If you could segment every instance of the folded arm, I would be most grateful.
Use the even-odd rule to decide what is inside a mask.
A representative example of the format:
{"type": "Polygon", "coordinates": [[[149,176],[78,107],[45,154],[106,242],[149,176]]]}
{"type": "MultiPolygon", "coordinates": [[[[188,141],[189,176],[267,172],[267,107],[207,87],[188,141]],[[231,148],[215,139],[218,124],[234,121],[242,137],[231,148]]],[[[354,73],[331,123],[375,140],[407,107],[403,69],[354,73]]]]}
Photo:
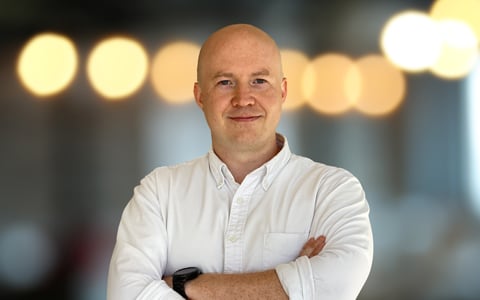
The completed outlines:
{"type": "MultiPolygon", "coordinates": [[[[193,280],[186,283],[185,288],[186,293],[190,299],[196,300],[209,299],[224,299],[228,300],[241,299],[288,299],[288,295],[285,292],[277,275],[275,270],[266,270],[268,271],[240,274],[203,274],[193,280]]],[[[310,258],[320,253],[325,245],[325,237],[321,236],[317,238],[312,238],[307,241],[300,252],[299,257],[303,256],[310,258]]],[[[163,278],[171,288],[172,286],[172,276],[163,278]]]]}
{"type": "Polygon", "coordinates": [[[317,196],[321,201],[317,201],[316,212],[311,225],[312,230],[311,234],[324,234],[328,241],[321,253],[309,259],[305,257],[300,257],[291,262],[278,265],[276,271],[284,289],[291,299],[351,300],[356,299],[367,279],[371,268],[373,256],[373,241],[371,227],[369,219],[369,207],[362,188],[357,179],[345,172],[338,172],[326,179],[326,183],[317,196]]]}

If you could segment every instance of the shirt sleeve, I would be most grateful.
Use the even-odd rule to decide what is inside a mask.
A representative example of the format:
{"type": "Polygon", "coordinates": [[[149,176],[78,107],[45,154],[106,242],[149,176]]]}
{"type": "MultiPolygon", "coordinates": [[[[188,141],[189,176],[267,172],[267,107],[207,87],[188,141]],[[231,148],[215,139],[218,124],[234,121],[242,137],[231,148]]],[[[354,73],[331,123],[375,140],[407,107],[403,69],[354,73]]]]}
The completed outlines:
{"type": "Polygon", "coordinates": [[[108,277],[107,300],[153,299],[164,299],[179,300],[183,298],[169,287],[162,279],[167,257],[167,237],[164,219],[158,199],[158,187],[153,172],[141,181],[140,185],[136,187],[132,198],[124,210],[118,230],[116,244],[111,259],[108,277]]]}
{"type": "Polygon", "coordinates": [[[320,191],[318,193],[316,206],[310,236],[326,235],[326,244],[323,250],[316,256],[309,259],[305,255],[289,263],[278,265],[276,271],[284,289],[291,299],[298,300],[302,299],[343,300],[349,300],[356,299],[370,272],[373,256],[373,240],[369,216],[369,207],[362,188],[358,180],[349,173],[341,169],[322,179],[320,191]]]}

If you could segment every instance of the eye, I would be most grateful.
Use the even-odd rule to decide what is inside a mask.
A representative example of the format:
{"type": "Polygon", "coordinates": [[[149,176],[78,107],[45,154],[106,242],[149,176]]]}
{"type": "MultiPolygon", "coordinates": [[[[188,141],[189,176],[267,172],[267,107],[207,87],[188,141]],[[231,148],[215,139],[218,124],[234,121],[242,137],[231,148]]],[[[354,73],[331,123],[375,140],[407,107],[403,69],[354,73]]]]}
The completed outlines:
{"type": "Polygon", "coordinates": [[[220,81],[216,84],[223,86],[229,86],[233,85],[233,82],[230,80],[222,80],[220,81]]]}
{"type": "Polygon", "coordinates": [[[267,83],[267,80],[261,78],[257,78],[256,80],[255,78],[252,82],[252,84],[256,85],[261,84],[267,83]]]}

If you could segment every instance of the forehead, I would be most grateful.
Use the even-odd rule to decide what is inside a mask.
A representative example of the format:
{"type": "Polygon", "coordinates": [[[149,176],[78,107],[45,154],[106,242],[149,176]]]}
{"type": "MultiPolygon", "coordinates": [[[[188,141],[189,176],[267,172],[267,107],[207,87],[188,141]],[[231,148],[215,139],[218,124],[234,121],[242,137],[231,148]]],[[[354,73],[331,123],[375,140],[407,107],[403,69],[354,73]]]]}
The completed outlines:
{"type": "Polygon", "coordinates": [[[205,42],[200,53],[198,64],[199,75],[202,77],[206,75],[212,75],[219,72],[228,72],[232,73],[238,71],[257,72],[261,70],[268,70],[270,73],[281,72],[280,54],[274,41],[265,32],[249,27],[243,27],[230,27],[215,33],[205,42]]]}
{"type": "Polygon", "coordinates": [[[251,73],[271,73],[280,72],[280,57],[278,50],[275,46],[258,39],[247,39],[229,39],[217,44],[212,47],[204,58],[203,65],[204,71],[209,74],[221,72],[233,73],[243,71],[251,73]]]}

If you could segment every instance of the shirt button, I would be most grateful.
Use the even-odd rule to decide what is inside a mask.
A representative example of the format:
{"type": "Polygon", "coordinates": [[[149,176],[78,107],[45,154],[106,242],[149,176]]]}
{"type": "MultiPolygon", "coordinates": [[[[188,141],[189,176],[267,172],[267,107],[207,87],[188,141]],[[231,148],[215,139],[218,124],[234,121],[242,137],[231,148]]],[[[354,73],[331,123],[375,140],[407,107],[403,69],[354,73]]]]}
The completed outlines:
{"type": "Polygon", "coordinates": [[[228,237],[228,240],[233,243],[234,243],[238,240],[238,236],[232,235],[228,237]]]}
{"type": "Polygon", "coordinates": [[[244,199],[240,197],[237,199],[237,203],[239,204],[243,204],[244,203],[244,199]]]}

